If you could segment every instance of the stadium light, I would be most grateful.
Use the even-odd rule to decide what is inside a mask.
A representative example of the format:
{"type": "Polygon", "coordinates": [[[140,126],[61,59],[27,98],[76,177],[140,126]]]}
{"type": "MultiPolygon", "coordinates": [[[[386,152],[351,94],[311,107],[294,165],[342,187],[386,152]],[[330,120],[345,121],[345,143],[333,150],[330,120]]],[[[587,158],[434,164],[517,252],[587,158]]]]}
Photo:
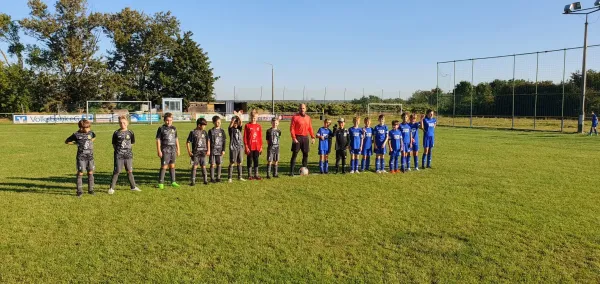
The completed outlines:
{"type": "Polygon", "coordinates": [[[266,64],[271,66],[272,84],[272,115],[275,115],[275,111],[274,94],[274,65],[270,63],[264,62],[266,64]]]}
{"type": "Polygon", "coordinates": [[[579,116],[578,123],[578,132],[583,134],[583,125],[585,118],[585,97],[586,93],[587,73],[586,63],[587,49],[588,20],[588,15],[596,12],[600,11],[600,0],[595,0],[594,7],[582,9],[580,2],[575,2],[571,4],[565,6],[563,14],[570,15],[585,15],[586,17],[584,32],[584,39],[582,67],[581,106],[581,112],[579,116]]]}

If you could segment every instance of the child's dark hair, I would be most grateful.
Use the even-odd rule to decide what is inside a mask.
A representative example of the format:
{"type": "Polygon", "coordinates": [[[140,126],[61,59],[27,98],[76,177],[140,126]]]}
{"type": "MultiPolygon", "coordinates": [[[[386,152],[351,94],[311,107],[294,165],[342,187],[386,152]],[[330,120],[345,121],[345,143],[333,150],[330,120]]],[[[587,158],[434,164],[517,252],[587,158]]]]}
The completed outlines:
{"type": "Polygon", "coordinates": [[[90,128],[91,124],[91,122],[90,121],[86,119],[83,119],[78,122],[78,127],[81,129],[90,128]]]}
{"type": "Polygon", "coordinates": [[[399,121],[397,120],[393,120],[392,123],[392,125],[398,125],[399,123],[399,121]]]}
{"type": "Polygon", "coordinates": [[[165,113],[163,117],[163,120],[167,121],[165,120],[168,118],[172,118],[173,116],[173,114],[169,112],[167,113],[165,113]]]}
{"type": "Polygon", "coordinates": [[[378,120],[381,120],[385,118],[384,114],[380,114],[382,115],[379,115],[378,120]]]}
{"type": "Polygon", "coordinates": [[[207,125],[207,123],[206,119],[202,117],[202,118],[197,119],[196,124],[199,125],[207,125]]]}
{"type": "Polygon", "coordinates": [[[274,116],[271,120],[271,122],[276,122],[279,120],[275,117],[274,116]]]}
{"type": "Polygon", "coordinates": [[[427,115],[428,115],[434,111],[431,109],[427,109],[426,114],[427,115]]]}
{"type": "Polygon", "coordinates": [[[365,117],[364,119],[364,123],[366,123],[371,120],[370,119],[369,117],[365,117]]]}
{"type": "Polygon", "coordinates": [[[412,113],[411,112],[409,119],[411,120],[416,119],[416,114],[412,113]]]}
{"type": "Polygon", "coordinates": [[[212,122],[215,123],[219,120],[220,120],[220,117],[217,115],[216,115],[212,117],[212,122]]]}

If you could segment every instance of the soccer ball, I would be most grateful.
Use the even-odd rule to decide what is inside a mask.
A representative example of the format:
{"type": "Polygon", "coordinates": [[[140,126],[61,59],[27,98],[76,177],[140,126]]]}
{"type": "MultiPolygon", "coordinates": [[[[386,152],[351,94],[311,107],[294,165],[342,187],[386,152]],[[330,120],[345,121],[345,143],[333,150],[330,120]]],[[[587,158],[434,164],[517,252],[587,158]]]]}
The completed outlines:
{"type": "Polygon", "coordinates": [[[299,172],[300,176],[306,176],[310,173],[309,172],[308,168],[304,167],[303,167],[301,168],[300,168],[299,172]]]}

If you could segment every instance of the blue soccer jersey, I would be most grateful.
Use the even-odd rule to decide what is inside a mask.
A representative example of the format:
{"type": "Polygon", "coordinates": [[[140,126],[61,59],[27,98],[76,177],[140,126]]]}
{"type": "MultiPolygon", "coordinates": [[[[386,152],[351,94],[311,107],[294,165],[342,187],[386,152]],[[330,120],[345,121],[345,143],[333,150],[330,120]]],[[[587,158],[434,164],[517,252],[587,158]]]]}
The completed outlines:
{"type": "Polygon", "coordinates": [[[388,132],[389,131],[387,126],[385,125],[378,125],[374,127],[375,142],[378,149],[379,148],[385,147],[384,143],[387,138],[388,132]]]}
{"type": "Polygon", "coordinates": [[[402,140],[402,133],[400,129],[396,129],[398,130],[393,130],[389,131],[389,142],[390,140],[391,150],[394,152],[398,152],[401,150],[402,140]]]}
{"type": "Polygon", "coordinates": [[[369,155],[371,154],[373,139],[373,129],[369,127],[366,127],[362,129],[363,131],[363,155],[369,155]]]}
{"type": "Polygon", "coordinates": [[[409,144],[411,141],[411,134],[412,128],[410,124],[408,123],[404,123],[400,124],[400,129],[402,133],[402,137],[405,144],[409,144]]]}
{"type": "Polygon", "coordinates": [[[598,123],[598,118],[596,114],[593,114],[592,119],[592,125],[593,127],[597,127],[598,123]]]}
{"type": "Polygon", "coordinates": [[[361,147],[362,140],[363,136],[363,132],[361,128],[357,127],[352,127],[349,129],[350,141],[349,145],[351,150],[359,150],[361,147]]]}
{"type": "Polygon", "coordinates": [[[321,140],[320,138],[319,143],[319,149],[318,149],[320,153],[328,153],[330,150],[330,139],[333,134],[331,130],[327,128],[323,127],[321,127],[317,132],[317,136],[324,138],[321,140]]]}
{"type": "Polygon", "coordinates": [[[424,118],[423,121],[424,136],[429,137],[434,137],[434,131],[437,123],[437,119],[435,118],[424,118]]]}
{"type": "Polygon", "coordinates": [[[411,132],[413,141],[411,145],[412,151],[419,151],[419,135],[418,135],[421,124],[420,122],[416,122],[411,124],[411,132]]]}

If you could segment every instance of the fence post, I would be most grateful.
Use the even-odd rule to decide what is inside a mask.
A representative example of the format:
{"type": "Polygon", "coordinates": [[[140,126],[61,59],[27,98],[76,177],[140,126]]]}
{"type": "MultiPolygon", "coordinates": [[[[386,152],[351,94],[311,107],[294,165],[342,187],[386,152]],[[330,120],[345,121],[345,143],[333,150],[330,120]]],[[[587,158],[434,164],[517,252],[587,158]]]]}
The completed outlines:
{"type": "Polygon", "coordinates": [[[473,93],[475,92],[474,81],[474,65],[475,59],[472,59],[472,70],[471,87],[472,87],[470,105],[470,126],[472,129],[473,125],[473,93]]]}
{"type": "Polygon", "coordinates": [[[566,65],[566,49],[564,49],[563,64],[563,72],[562,89],[561,116],[561,132],[565,131],[564,130],[564,112],[565,92],[565,85],[566,65]]]}
{"type": "Polygon", "coordinates": [[[456,61],[454,61],[453,74],[454,85],[453,86],[453,126],[455,126],[455,113],[456,99],[455,95],[456,81],[456,61]]]}
{"type": "Polygon", "coordinates": [[[535,131],[536,127],[537,111],[537,106],[538,88],[538,82],[539,64],[539,52],[536,52],[536,79],[535,92],[534,111],[534,123],[533,128],[535,131]]]}
{"type": "Polygon", "coordinates": [[[437,111],[439,115],[439,62],[437,62],[437,65],[436,70],[437,68],[436,77],[436,113],[437,111]]]}
{"type": "Polygon", "coordinates": [[[511,129],[514,129],[515,117],[515,89],[516,81],[515,83],[516,77],[516,55],[513,55],[513,68],[512,95],[512,120],[511,129]]]}

